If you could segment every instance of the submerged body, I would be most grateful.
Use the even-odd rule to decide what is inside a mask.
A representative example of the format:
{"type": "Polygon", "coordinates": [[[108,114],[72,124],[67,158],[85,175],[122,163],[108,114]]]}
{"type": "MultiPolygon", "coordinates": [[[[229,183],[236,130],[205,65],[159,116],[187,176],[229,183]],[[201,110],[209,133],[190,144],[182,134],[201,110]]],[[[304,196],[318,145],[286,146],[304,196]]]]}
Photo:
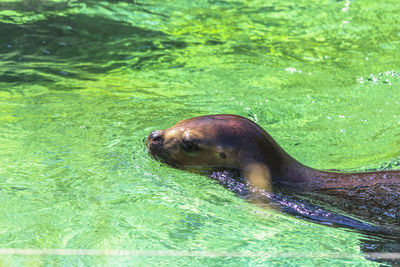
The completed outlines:
{"type": "Polygon", "coordinates": [[[255,188],[269,192],[274,190],[275,185],[288,188],[300,197],[306,197],[311,195],[318,205],[334,207],[365,220],[383,225],[388,224],[400,226],[400,171],[387,171],[356,173],[343,173],[322,171],[305,166],[290,156],[273,140],[271,136],[255,123],[245,118],[234,115],[209,115],[181,121],[172,127],[164,130],[155,131],[150,134],[147,141],[147,147],[151,155],[157,159],[173,167],[198,173],[210,174],[216,171],[235,169],[255,188]]]}

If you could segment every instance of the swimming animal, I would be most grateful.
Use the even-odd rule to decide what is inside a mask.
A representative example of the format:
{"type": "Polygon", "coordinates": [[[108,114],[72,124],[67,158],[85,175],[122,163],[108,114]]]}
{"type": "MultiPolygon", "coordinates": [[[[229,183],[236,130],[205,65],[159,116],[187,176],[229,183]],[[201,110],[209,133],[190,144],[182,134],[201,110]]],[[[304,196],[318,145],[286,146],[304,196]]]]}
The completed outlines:
{"type": "Polygon", "coordinates": [[[357,218],[381,225],[395,225],[400,226],[400,171],[382,171],[355,173],[346,173],[318,170],[304,165],[292,157],[281,148],[268,133],[255,123],[243,117],[234,115],[208,115],[180,121],[169,129],[153,131],[147,138],[147,147],[150,154],[156,159],[172,167],[188,171],[210,175],[215,172],[226,170],[236,170],[254,188],[268,192],[272,192],[277,188],[282,188],[299,198],[305,198],[313,204],[329,209],[330,208],[338,209],[357,218]]]}

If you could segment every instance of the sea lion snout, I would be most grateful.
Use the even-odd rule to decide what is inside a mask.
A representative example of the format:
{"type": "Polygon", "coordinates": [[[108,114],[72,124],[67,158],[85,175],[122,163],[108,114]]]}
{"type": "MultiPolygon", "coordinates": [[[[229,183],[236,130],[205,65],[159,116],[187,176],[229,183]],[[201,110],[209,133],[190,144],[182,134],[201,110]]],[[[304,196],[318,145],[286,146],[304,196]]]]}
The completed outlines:
{"type": "Polygon", "coordinates": [[[175,139],[168,137],[168,129],[165,130],[157,130],[150,133],[147,139],[147,148],[150,154],[153,158],[173,167],[178,167],[179,165],[174,156],[173,152],[177,149],[175,145],[170,143],[175,139]]]}
{"type": "Polygon", "coordinates": [[[151,154],[153,154],[154,150],[154,148],[162,146],[163,140],[163,136],[161,131],[157,130],[152,132],[151,132],[147,139],[147,143],[146,141],[147,147],[148,149],[151,154]]]}
{"type": "Polygon", "coordinates": [[[162,139],[161,132],[157,130],[152,132],[151,132],[148,138],[148,140],[154,141],[158,141],[162,139]]]}

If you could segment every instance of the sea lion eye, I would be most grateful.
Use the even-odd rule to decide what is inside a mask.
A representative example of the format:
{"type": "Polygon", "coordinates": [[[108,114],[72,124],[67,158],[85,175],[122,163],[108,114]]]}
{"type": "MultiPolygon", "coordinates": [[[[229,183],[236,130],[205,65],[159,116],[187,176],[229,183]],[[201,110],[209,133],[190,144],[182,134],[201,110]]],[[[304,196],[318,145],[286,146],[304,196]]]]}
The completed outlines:
{"type": "Polygon", "coordinates": [[[198,146],[192,142],[188,140],[183,140],[182,143],[182,147],[185,151],[190,152],[192,152],[198,149],[198,146]]]}
{"type": "Polygon", "coordinates": [[[226,159],[227,158],[224,152],[219,152],[220,157],[224,159],[226,159]]]}

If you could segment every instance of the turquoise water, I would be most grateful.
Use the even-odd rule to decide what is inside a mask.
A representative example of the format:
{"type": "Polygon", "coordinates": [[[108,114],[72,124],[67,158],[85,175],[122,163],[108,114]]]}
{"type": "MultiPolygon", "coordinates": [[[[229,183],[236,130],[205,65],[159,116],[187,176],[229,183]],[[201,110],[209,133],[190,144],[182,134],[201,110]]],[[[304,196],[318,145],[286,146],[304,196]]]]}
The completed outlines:
{"type": "MultiPolygon", "coordinates": [[[[151,159],[146,150],[144,140],[152,130],[169,127],[182,119],[205,114],[230,113],[244,116],[255,121],[270,133],[285,150],[304,164],[321,169],[359,170],[399,168],[400,122],[400,26],[399,21],[400,7],[397,0],[371,1],[161,1],[26,1],[0,1],[0,150],[0,248],[31,249],[35,255],[0,253],[0,265],[48,266],[95,265],[122,266],[164,265],[189,266],[214,265],[246,266],[261,265],[379,265],[366,259],[362,251],[365,244],[380,242],[379,237],[366,236],[353,230],[320,225],[248,203],[210,179],[166,167],[151,159]],[[38,255],[42,249],[65,249],[106,251],[128,250],[130,254],[125,256],[95,255],[38,255]]],[[[368,251],[386,252],[373,246],[368,251]]]]}

